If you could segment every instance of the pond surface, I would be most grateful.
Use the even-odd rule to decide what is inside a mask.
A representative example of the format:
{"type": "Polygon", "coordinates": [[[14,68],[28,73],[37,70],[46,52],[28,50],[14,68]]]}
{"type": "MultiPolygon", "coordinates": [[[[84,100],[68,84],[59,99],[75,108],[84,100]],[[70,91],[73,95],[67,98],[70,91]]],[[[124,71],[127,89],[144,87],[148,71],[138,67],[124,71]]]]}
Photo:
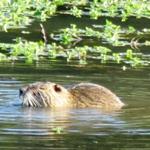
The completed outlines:
{"type": "Polygon", "coordinates": [[[150,72],[150,68],[136,69],[122,71],[120,66],[114,66],[90,65],[86,67],[78,66],[69,66],[59,62],[59,66],[57,63],[45,64],[40,63],[35,65],[24,65],[20,63],[14,65],[8,64],[0,64],[0,149],[37,149],[41,150],[46,149],[59,149],[63,150],[72,149],[107,149],[105,150],[116,149],[150,149],[150,72]],[[120,111],[111,113],[103,112],[97,109],[80,109],[62,110],[52,111],[49,109],[22,108],[18,95],[18,89],[24,85],[25,85],[37,81],[51,81],[59,83],[65,86],[68,86],[75,83],[84,82],[92,82],[106,86],[117,94],[127,106],[120,111]],[[54,131],[54,128],[61,128],[64,130],[59,134],[54,131]]]}

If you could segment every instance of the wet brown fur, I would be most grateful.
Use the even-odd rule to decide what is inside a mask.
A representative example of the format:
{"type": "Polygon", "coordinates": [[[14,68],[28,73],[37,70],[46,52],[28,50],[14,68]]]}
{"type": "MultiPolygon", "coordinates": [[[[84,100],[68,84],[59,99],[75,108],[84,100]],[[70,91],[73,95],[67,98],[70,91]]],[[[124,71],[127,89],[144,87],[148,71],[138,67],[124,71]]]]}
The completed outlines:
{"type": "Polygon", "coordinates": [[[116,95],[108,89],[102,86],[96,84],[90,83],[81,83],[74,86],[68,89],[65,88],[60,85],[50,82],[36,82],[38,83],[31,84],[25,87],[21,88],[20,92],[20,96],[21,96],[23,101],[23,105],[27,106],[38,107],[62,108],[66,107],[69,108],[84,108],[88,107],[93,108],[97,108],[111,110],[117,110],[123,107],[124,105],[116,95]]]}

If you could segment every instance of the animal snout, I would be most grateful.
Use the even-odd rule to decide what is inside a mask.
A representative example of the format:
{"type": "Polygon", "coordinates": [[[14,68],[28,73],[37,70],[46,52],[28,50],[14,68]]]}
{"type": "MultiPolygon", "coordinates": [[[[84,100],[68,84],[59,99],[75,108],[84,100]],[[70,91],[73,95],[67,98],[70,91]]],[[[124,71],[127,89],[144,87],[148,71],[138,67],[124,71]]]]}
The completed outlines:
{"type": "Polygon", "coordinates": [[[21,89],[19,89],[19,96],[23,95],[23,90],[21,89]]]}
{"type": "Polygon", "coordinates": [[[19,91],[19,96],[21,96],[25,94],[26,90],[26,88],[20,88],[19,91]]]}

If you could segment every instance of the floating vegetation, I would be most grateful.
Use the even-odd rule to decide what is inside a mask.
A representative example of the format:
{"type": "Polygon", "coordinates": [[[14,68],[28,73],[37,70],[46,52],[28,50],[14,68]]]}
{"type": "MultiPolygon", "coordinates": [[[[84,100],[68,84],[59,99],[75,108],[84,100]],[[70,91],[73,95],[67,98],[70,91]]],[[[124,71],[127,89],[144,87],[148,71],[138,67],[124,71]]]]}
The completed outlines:
{"type": "Polygon", "coordinates": [[[61,127],[54,127],[53,129],[52,127],[52,131],[56,133],[57,134],[63,134],[61,133],[65,130],[61,127]]]}
{"type": "Polygon", "coordinates": [[[11,61],[18,60],[22,59],[31,64],[34,61],[38,61],[42,58],[52,59],[56,59],[59,57],[66,59],[66,62],[70,62],[74,60],[78,60],[79,64],[87,64],[89,59],[93,59],[100,60],[99,63],[107,63],[111,62],[121,64],[126,64],[135,67],[143,65],[149,65],[150,63],[149,55],[144,55],[144,52],[140,51],[142,46],[150,46],[150,39],[144,36],[150,34],[150,29],[145,27],[142,29],[136,29],[136,24],[134,27],[131,25],[122,26],[121,22],[123,23],[132,17],[132,18],[136,19],[145,18],[150,19],[150,0],[102,0],[101,1],[97,0],[90,1],[86,0],[77,1],[79,0],[51,0],[53,1],[45,0],[24,0],[26,1],[18,0],[1,0],[0,5],[1,12],[0,13],[0,28],[1,32],[9,32],[16,28],[20,28],[22,34],[25,33],[30,33],[27,28],[25,32],[23,28],[27,27],[33,22],[38,20],[39,24],[41,27],[41,32],[42,38],[37,41],[32,41],[26,40],[21,37],[15,39],[10,43],[0,43],[0,61],[11,61]],[[79,20],[86,16],[91,20],[99,20],[105,17],[103,24],[94,23],[89,26],[81,27],[75,24],[71,24],[68,27],[49,33],[48,34],[42,23],[48,21],[48,19],[60,14],[71,15],[78,18],[79,20]],[[120,24],[117,24],[112,20],[116,18],[120,20],[120,24]],[[118,51],[119,47],[125,47],[123,50],[119,50],[118,51]]]}

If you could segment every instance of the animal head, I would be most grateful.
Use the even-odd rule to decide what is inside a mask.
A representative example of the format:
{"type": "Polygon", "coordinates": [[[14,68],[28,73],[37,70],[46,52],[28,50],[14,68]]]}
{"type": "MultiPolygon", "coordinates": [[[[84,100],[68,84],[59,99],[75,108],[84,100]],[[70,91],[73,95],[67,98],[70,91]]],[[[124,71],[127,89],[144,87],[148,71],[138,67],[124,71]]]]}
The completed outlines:
{"type": "Polygon", "coordinates": [[[65,88],[60,85],[50,82],[37,82],[35,83],[27,85],[29,86],[22,87],[19,91],[19,95],[22,100],[22,102],[24,106],[37,107],[49,107],[53,108],[58,107],[63,107],[67,105],[69,97],[69,92],[65,88]]]}

